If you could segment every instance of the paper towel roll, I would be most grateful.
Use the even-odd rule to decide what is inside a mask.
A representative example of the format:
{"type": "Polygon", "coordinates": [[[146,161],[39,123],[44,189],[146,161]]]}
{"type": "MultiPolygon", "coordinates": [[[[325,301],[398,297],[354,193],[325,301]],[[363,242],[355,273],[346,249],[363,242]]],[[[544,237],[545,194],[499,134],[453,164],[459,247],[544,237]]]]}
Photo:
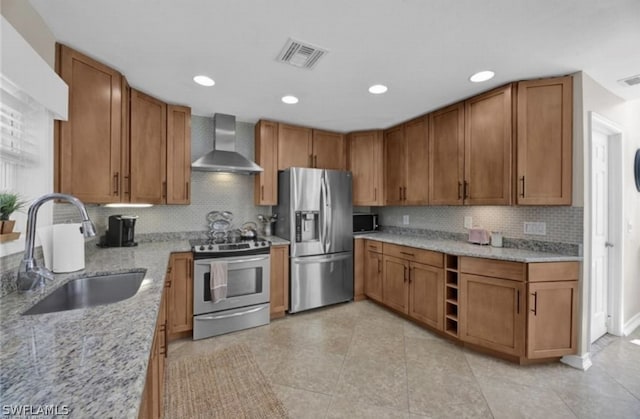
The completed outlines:
{"type": "Polygon", "coordinates": [[[66,224],[57,224],[53,226],[53,250],[52,254],[53,258],[52,271],[56,273],[62,273],[71,272],[84,269],[85,265],[84,252],[84,237],[80,231],[81,223],[68,223],[66,224]]]}
{"type": "Polygon", "coordinates": [[[43,254],[45,267],[50,270],[52,269],[53,256],[52,254],[53,250],[52,245],[53,247],[53,226],[47,226],[38,229],[38,234],[42,247],[43,254]]]}

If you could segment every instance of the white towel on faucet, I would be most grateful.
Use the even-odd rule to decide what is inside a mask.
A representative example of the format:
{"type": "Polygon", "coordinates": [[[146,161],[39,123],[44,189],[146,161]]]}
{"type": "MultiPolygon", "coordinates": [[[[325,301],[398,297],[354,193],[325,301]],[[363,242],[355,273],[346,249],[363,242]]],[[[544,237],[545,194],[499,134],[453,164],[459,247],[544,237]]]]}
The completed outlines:
{"type": "Polygon", "coordinates": [[[226,299],[227,295],[227,291],[228,269],[226,262],[210,262],[210,287],[212,300],[213,304],[226,299]]]}

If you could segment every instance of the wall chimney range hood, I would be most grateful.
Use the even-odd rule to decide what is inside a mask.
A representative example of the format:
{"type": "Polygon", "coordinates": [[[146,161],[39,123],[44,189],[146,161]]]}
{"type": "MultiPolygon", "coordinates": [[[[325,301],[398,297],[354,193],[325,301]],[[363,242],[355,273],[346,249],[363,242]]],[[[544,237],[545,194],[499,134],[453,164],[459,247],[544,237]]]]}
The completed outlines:
{"type": "Polygon", "coordinates": [[[221,172],[247,174],[251,175],[262,172],[263,168],[235,151],[236,133],[236,116],[218,113],[214,115],[214,149],[192,163],[192,170],[197,171],[221,172]]]}

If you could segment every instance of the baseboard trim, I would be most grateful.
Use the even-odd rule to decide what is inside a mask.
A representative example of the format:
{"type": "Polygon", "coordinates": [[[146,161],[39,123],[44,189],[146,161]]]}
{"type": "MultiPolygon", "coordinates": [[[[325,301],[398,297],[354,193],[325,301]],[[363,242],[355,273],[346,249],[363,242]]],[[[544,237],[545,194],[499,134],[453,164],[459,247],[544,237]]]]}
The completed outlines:
{"type": "Polygon", "coordinates": [[[574,368],[579,369],[585,371],[593,365],[591,360],[590,353],[587,353],[582,355],[567,355],[563,356],[560,360],[561,362],[574,368]]]}
{"type": "Polygon", "coordinates": [[[640,326],[640,313],[637,313],[636,315],[631,318],[628,322],[626,322],[623,328],[623,332],[624,336],[627,336],[631,334],[634,330],[640,326]]]}

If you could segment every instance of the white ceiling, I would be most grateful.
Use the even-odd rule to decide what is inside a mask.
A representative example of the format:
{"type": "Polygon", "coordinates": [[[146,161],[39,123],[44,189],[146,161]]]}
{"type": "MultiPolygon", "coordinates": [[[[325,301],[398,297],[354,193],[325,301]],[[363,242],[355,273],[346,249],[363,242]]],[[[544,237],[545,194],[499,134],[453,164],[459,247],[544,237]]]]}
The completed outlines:
{"type": "Polygon", "coordinates": [[[30,0],[58,41],[79,50],[123,72],[132,86],[168,102],[191,106],[194,114],[210,116],[217,112],[233,114],[241,121],[253,122],[263,118],[346,132],[362,129],[384,128],[488,89],[515,80],[567,74],[582,70],[619,96],[629,100],[640,98],[640,86],[622,87],[617,80],[640,73],[640,0],[375,0],[215,0],[30,0]],[[275,61],[289,36],[330,50],[312,70],[299,69],[275,61]],[[484,68],[496,71],[496,77],[487,83],[471,84],[467,77],[484,68]],[[192,82],[193,75],[207,74],[217,82],[212,88],[200,87],[192,82]],[[377,83],[387,84],[390,91],[377,97],[368,93],[368,86],[377,83]],[[287,93],[300,97],[298,105],[284,105],[279,99],[287,93]]]}

